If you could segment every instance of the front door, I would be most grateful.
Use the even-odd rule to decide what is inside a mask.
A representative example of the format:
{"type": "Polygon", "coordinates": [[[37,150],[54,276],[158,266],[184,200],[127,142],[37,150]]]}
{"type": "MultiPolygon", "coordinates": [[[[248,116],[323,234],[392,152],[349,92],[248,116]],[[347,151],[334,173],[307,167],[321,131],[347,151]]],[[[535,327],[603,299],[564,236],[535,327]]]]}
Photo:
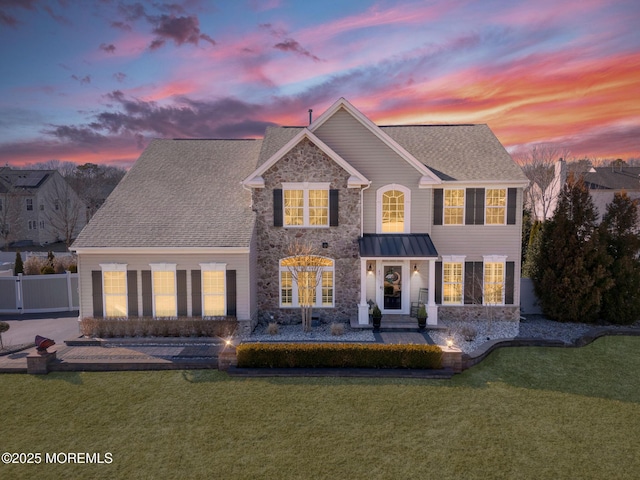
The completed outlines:
{"type": "Polygon", "coordinates": [[[384,311],[402,310],[402,286],[402,265],[385,265],[383,271],[383,301],[384,311]]]}

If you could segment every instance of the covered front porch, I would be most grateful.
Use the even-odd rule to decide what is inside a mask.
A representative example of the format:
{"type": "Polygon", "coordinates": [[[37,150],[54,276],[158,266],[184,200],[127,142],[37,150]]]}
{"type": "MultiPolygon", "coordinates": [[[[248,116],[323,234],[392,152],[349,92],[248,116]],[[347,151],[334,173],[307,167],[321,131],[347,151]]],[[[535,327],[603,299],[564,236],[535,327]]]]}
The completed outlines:
{"type": "Polygon", "coordinates": [[[420,304],[424,304],[428,313],[427,325],[438,325],[438,308],[435,302],[435,265],[438,254],[428,234],[366,234],[359,238],[361,279],[360,300],[358,307],[358,325],[369,325],[369,311],[373,304],[377,304],[383,314],[383,323],[396,323],[391,319],[405,321],[415,314],[420,304]]]}

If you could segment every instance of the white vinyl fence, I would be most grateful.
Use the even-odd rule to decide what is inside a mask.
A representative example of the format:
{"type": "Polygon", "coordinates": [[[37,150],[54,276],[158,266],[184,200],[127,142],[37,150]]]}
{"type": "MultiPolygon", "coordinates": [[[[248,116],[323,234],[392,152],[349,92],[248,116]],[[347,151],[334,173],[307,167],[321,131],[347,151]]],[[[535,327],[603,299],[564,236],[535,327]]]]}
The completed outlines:
{"type": "Polygon", "coordinates": [[[79,309],[78,279],[78,273],[64,273],[66,274],[36,275],[0,276],[0,313],[33,313],[70,311],[79,309]]]}

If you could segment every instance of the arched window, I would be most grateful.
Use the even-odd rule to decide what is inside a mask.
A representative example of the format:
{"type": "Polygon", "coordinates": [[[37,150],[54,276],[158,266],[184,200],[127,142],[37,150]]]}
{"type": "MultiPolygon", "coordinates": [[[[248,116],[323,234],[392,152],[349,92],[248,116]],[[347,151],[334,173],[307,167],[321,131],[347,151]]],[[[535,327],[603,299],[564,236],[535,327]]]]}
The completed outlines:
{"type": "Polygon", "coordinates": [[[401,185],[391,184],[380,188],[377,192],[377,233],[410,233],[410,199],[411,193],[409,189],[401,185]]]}
{"type": "Polygon", "coordinates": [[[280,307],[287,308],[295,308],[306,302],[304,297],[311,302],[313,307],[334,307],[334,261],[328,258],[317,256],[308,257],[289,257],[281,260],[279,265],[280,279],[280,307]]]}

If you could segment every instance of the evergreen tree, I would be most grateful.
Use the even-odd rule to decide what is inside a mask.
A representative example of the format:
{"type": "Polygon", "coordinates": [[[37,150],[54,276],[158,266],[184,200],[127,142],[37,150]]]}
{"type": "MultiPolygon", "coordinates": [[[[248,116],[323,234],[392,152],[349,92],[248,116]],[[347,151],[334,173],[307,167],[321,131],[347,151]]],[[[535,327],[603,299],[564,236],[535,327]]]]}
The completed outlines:
{"type": "Polygon", "coordinates": [[[21,273],[24,273],[24,267],[23,262],[21,257],[21,253],[20,251],[16,251],[16,255],[14,267],[14,275],[16,276],[21,273]]]}
{"type": "Polygon", "coordinates": [[[526,261],[526,257],[528,252],[528,248],[529,242],[531,238],[531,231],[533,227],[532,217],[530,210],[526,209],[523,210],[522,225],[522,232],[521,247],[522,256],[521,261],[523,266],[526,261]]]}
{"type": "Polygon", "coordinates": [[[530,230],[530,235],[527,244],[527,249],[524,263],[522,269],[522,276],[526,278],[533,278],[535,275],[537,267],[537,262],[539,258],[539,254],[541,241],[541,232],[543,227],[543,223],[539,221],[535,221],[530,230]]]}
{"type": "Polygon", "coordinates": [[[599,318],[602,295],[611,287],[612,283],[608,270],[611,260],[601,243],[597,222],[597,215],[595,207],[587,189],[582,180],[570,175],[560,195],[554,215],[545,225],[542,231],[536,270],[533,277],[535,290],[544,314],[557,321],[594,322],[599,318]]]}
{"type": "Polygon", "coordinates": [[[601,318],[612,323],[629,324],[633,323],[640,318],[640,238],[637,231],[638,209],[636,203],[625,193],[616,193],[612,202],[607,205],[607,209],[600,227],[602,237],[607,247],[607,251],[613,260],[609,269],[614,284],[612,288],[603,294],[601,318]]]}

